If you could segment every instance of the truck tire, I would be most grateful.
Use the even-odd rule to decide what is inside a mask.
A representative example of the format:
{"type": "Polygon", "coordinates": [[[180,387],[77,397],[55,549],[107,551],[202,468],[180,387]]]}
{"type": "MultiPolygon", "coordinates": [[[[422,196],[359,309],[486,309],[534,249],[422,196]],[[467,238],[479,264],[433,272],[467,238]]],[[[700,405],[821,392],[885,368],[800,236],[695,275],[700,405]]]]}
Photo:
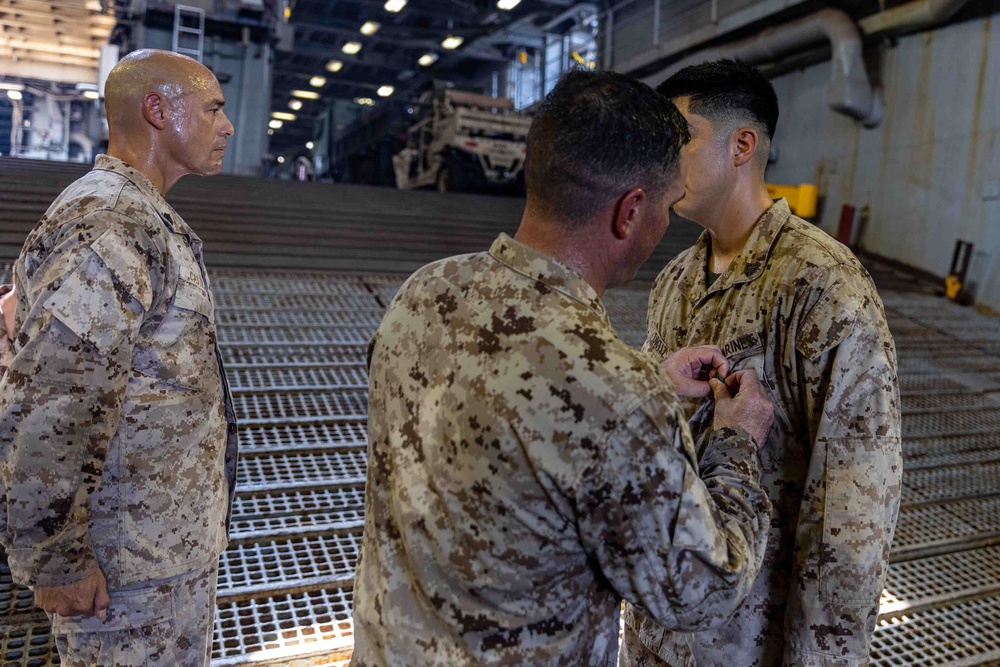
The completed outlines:
{"type": "Polygon", "coordinates": [[[465,186],[461,165],[457,164],[454,160],[449,160],[439,171],[436,185],[438,192],[444,193],[453,192],[462,192],[465,186]]]}

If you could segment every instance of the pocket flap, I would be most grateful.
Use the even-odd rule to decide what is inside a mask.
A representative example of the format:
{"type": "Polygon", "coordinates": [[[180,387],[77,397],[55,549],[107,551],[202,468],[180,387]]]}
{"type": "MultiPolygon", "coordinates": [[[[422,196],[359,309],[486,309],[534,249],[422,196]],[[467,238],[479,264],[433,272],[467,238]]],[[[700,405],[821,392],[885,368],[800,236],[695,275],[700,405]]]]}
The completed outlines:
{"type": "Polygon", "coordinates": [[[175,614],[173,588],[170,584],[135,590],[114,591],[110,592],[111,601],[106,618],[103,622],[95,617],[64,617],[53,615],[52,629],[55,634],[104,632],[143,627],[171,620],[175,614]]]}

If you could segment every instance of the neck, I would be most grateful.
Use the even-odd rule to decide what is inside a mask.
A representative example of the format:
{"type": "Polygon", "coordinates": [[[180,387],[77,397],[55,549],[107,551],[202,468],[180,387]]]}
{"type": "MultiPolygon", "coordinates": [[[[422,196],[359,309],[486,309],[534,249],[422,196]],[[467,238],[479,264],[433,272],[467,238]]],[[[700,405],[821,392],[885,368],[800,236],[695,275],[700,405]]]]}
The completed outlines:
{"type": "Polygon", "coordinates": [[[166,197],[169,191],[184,174],[164,167],[156,158],[157,151],[146,142],[121,143],[111,140],[108,149],[108,155],[125,162],[148,178],[162,196],[166,197]]]}
{"type": "Polygon", "coordinates": [[[710,267],[713,273],[723,273],[742,251],[760,218],[773,204],[762,181],[743,188],[737,188],[725,201],[721,209],[710,221],[703,225],[712,237],[710,267]]]}
{"type": "Polygon", "coordinates": [[[546,217],[537,216],[526,209],[520,225],[514,237],[517,241],[551,257],[574,270],[602,297],[610,283],[609,264],[605,249],[600,244],[587,241],[590,235],[579,230],[566,230],[559,223],[548,221],[546,217]]]}

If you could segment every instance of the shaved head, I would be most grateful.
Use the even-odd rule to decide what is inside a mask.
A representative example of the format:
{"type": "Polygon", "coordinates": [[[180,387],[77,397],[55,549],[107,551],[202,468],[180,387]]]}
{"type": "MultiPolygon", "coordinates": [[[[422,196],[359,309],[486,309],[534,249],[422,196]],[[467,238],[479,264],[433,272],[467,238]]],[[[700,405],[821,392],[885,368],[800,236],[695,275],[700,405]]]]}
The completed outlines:
{"type": "Polygon", "coordinates": [[[197,89],[203,89],[216,81],[214,75],[203,65],[188,57],[168,51],[146,49],[133,52],[122,58],[109,75],[106,84],[106,107],[110,133],[122,132],[127,133],[141,126],[143,119],[141,111],[144,98],[150,93],[157,93],[168,99],[175,100],[181,98],[197,89]]]}
{"type": "Polygon", "coordinates": [[[154,182],[162,181],[164,193],[179,178],[186,174],[212,175],[220,172],[228,138],[234,134],[234,128],[224,112],[225,100],[218,80],[208,68],[189,57],[163,50],[139,50],[125,56],[110,73],[105,86],[105,101],[109,127],[109,153],[135,166],[145,165],[139,170],[153,175],[154,182]]]}

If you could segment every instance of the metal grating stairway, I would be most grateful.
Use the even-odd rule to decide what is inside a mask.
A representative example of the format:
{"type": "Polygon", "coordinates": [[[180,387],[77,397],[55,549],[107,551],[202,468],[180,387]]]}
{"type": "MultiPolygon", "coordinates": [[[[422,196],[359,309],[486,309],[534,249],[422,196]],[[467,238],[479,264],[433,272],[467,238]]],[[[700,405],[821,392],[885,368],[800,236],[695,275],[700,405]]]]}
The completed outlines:
{"type": "MultiPolygon", "coordinates": [[[[340,665],[348,661],[353,643],[351,616],[352,580],[363,528],[367,401],[366,346],[403,275],[224,270],[213,273],[223,351],[241,419],[242,460],[231,547],[221,558],[213,665],[340,665]]],[[[873,665],[907,667],[1000,665],[1000,320],[957,307],[925,292],[883,291],[883,296],[898,346],[904,403],[905,465],[902,507],[872,653],[873,665]]],[[[45,617],[32,608],[30,592],[13,585],[7,572],[0,571],[3,634],[0,667],[58,665],[45,617]]],[[[626,341],[638,346],[643,339],[647,286],[609,292],[606,301],[613,320],[626,341]]],[[[874,265],[876,282],[915,289],[887,268],[874,265]]]]}

